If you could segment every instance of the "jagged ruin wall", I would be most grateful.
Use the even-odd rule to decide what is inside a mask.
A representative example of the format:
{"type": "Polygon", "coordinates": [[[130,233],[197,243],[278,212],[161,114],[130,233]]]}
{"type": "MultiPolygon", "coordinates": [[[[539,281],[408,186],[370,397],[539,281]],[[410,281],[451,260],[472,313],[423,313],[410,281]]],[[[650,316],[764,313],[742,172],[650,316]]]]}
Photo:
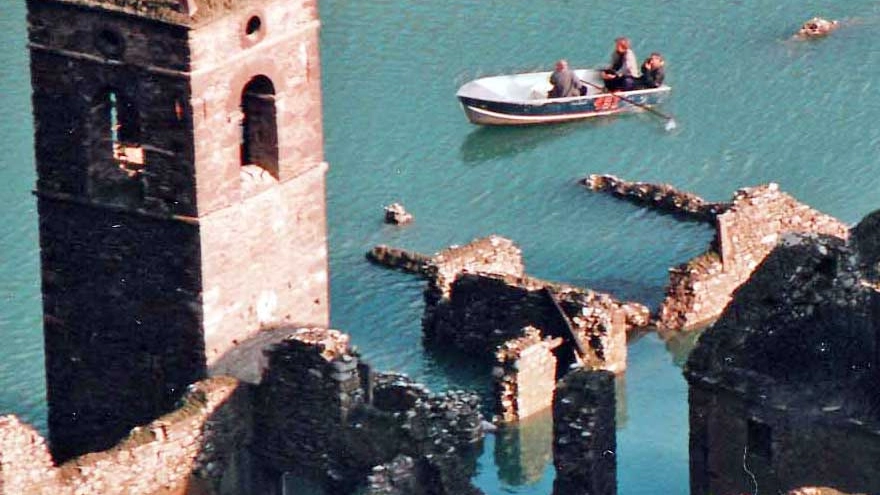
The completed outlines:
{"type": "Polygon", "coordinates": [[[804,486],[831,486],[852,493],[880,493],[880,395],[877,390],[880,337],[880,293],[872,275],[876,262],[876,213],[855,227],[849,243],[839,236],[789,233],[781,236],[775,247],[740,288],[719,319],[702,335],[684,371],[689,383],[691,471],[692,493],[738,494],[753,489],[754,481],[769,491],[783,491],[804,486]],[[745,462],[752,475],[740,468],[745,462]]]}
{"type": "Polygon", "coordinates": [[[805,414],[781,408],[749,406],[752,402],[733,391],[720,393],[718,389],[692,386],[689,393],[690,411],[691,493],[726,495],[736,495],[753,492],[756,481],[762,492],[776,493],[804,486],[831,486],[849,493],[880,493],[880,431],[856,422],[842,424],[835,419],[837,410],[824,410],[819,406],[805,414]],[[743,469],[744,464],[756,479],[743,469]]]}
{"type": "MultiPolygon", "coordinates": [[[[414,475],[421,483],[436,487],[439,493],[467,493],[473,489],[470,482],[475,466],[475,451],[482,437],[478,395],[462,392],[434,395],[402,375],[373,374],[350,348],[348,336],[338,331],[314,328],[297,330],[284,341],[267,350],[269,365],[256,394],[255,433],[258,451],[275,470],[299,473],[322,481],[334,492],[345,493],[367,476],[374,467],[393,462],[400,455],[408,456],[418,468],[414,475]]],[[[408,464],[402,460],[394,469],[408,464]]]]}
{"type": "Polygon", "coordinates": [[[496,400],[495,411],[497,415],[494,422],[508,423],[518,421],[546,409],[552,405],[552,392],[555,388],[555,379],[557,372],[557,360],[552,351],[561,344],[561,339],[543,339],[539,330],[533,327],[528,327],[523,337],[506,342],[496,351],[496,362],[493,371],[493,381],[496,400]]]}
{"type": "Polygon", "coordinates": [[[250,440],[250,393],[234,379],[222,377],[205,380],[192,386],[178,409],[147,425],[137,428],[124,440],[112,449],[75,458],[58,467],[54,467],[45,442],[33,428],[10,416],[0,418],[0,486],[2,493],[17,494],[74,495],[92,493],[124,495],[166,493],[190,493],[223,494],[245,493],[252,484],[244,468],[247,464],[247,446],[250,440]]]}
{"type": "MultiPolygon", "coordinates": [[[[436,301],[426,313],[424,324],[425,335],[430,342],[451,346],[465,353],[478,356],[493,356],[497,348],[506,342],[523,336],[523,329],[532,326],[540,330],[545,337],[562,338],[567,354],[572,354],[577,345],[568,327],[569,323],[575,331],[575,336],[585,351],[580,357],[587,367],[622,372],[626,366],[626,333],[629,313],[622,304],[604,294],[525,277],[507,277],[495,275],[466,273],[458,276],[450,286],[448,299],[426,294],[426,301],[436,301]],[[546,289],[551,287],[565,315],[558,312],[546,289]]],[[[574,359],[568,358],[560,362],[567,367],[574,359]]],[[[639,311],[633,311],[632,316],[640,315],[639,311]]]]}
{"type": "Polygon", "coordinates": [[[670,270],[670,281],[658,317],[660,327],[672,329],[687,329],[697,327],[718,317],[727,305],[734,290],[744,282],[777,244],[781,235],[792,232],[813,233],[845,238],[849,235],[846,225],[799,202],[789,195],[779,190],[775,183],[764,186],[742,189],[736,192],[730,208],[716,218],[717,235],[715,242],[707,253],[685,264],[670,270]]]}

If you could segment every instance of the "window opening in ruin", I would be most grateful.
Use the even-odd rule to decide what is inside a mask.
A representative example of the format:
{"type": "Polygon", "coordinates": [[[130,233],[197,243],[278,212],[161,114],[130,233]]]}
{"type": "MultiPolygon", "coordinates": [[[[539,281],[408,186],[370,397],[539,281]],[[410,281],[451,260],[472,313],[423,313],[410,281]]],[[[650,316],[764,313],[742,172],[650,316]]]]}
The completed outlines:
{"type": "Polygon", "coordinates": [[[139,139],[136,112],[130,103],[123,104],[118,93],[112,89],[107,95],[107,100],[109,112],[110,132],[112,147],[113,157],[121,169],[130,177],[134,177],[141,173],[145,164],[144,149],[136,143],[139,139]]]}
{"type": "Polygon", "coordinates": [[[104,29],[99,31],[95,38],[95,46],[98,51],[107,58],[116,59],[121,57],[125,49],[124,39],[120,34],[112,30],[104,29]]]}
{"type": "Polygon", "coordinates": [[[254,78],[246,85],[243,91],[241,105],[242,115],[241,165],[251,173],[255,166],[267,173],[276,180],[279,176],[278,163],[278,144],[276,114],[276,103],[274,86],[270,79],[262,75],[254,78]]]}
{"type": "Polygon", "coordinates": [[[770,426],[755,419],[749,419],[747,425],[747,441],[749,453],[752,455],[759,456],[769,461],[772,459],[772,430],[770,426]]]}
{"type": "Polygon", "coordinates": [[[245,34],[250,37],[256,35],[262,26],[262,22],[259,16],[253,16],[248,19],[245,28],[245,34]]]}

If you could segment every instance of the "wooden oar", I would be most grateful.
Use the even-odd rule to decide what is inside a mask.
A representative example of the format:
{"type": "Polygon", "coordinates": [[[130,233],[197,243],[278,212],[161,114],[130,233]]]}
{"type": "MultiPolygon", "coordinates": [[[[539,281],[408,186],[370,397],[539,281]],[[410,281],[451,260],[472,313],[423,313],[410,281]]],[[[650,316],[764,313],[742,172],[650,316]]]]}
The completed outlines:
{"type": "MultiPolygon", "coordinates": [[[[677,125],[673,117],[663,113],[647,105],[635,101],[617,92],[611,92],[611,94],[633,105],[643,109],[666,120],[666,123],[664,127],[666,131],[671,131],[675,129],[677,125]]],[[[605,88],[584,80],[579,81],[583,83],[597,89],[604,91],[605,88]]]]}

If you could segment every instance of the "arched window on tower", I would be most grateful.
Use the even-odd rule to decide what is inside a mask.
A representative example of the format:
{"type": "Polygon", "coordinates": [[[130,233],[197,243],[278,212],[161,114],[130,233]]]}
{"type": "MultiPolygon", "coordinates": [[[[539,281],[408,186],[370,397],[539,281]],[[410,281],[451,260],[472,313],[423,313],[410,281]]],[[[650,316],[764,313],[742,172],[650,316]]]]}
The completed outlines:
{"type": "Polygon", "coordinates": [[[112,145],[113,158],[127,175],[133,177],[141,172],[145,164],[143,148],[139,145],[140,135],[137,111],[132,102],[123,97],[115,90],[111,89],[106,94],[106,103],[109,114],[110,130],[110,138],[112,145]]]}
{"type": "Polygon", "coordinates": [[[98,201],[121,205],[137,205],[141,203],[145,194],[144,171],[146,166],[144,149],[141,144],[140,118],[135,98],[136,90],[131,88],[108,87],[103,89],[97,94],[87,123],[88,137],[84,142],[89,149],[90,155],[88,174],[88,190],[90,195],[98,201]]]}
{"type": "Polygon", "coordinates": [[[251,79],[245,87],[242,94],[241,107],[243,115],[242,123],[241,164],[247,169],[258,167],[277,180],[279,176],[278,157],[278,138],[276,116],[275,93],[274,86],[270,79],[261,75],[251,79]]]}

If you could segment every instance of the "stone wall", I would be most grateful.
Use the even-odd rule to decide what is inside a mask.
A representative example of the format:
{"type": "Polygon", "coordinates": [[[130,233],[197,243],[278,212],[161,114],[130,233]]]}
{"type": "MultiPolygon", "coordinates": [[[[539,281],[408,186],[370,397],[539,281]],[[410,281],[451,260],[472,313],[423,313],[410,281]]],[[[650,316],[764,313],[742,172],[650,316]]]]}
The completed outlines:
{"type": "Polygon", "coordinates": [[[595,369],[607,369],[617,372],[625,370],[627,327],[646,320],[647,310],[642,305],[618,302],[608,295],[525,277],[465,273],[458,276],[448,288],[448,298],[440,298],[430,286],[426,293],[427,306],[423,323],[426,338],[434,344],[449,345],[469,354],[480,356],[493,356],[497,348],[506,342],[523,336],[523,329],[529,326],[537,327],[545,336],[562,338],[564,344],[560,349],[568,356],[561,361],[561,365],[567,367],[573,360],[574,348],[585,366],[595,369]],[[559,301],[560,312],[549,293],[559,301]]]}
{"type": "Polygon", "coordinates": [[[822,407],[799,411],[773,406],[774,398],[770,397],[765,405],[752,401],[735,391],[721,391],[705,384],[690,387],[691,417],[690,441],[691,457],[691,492],[724,495],[736,495],[753,492],[756,483],[763,492],[782,492],[804,486],[831,486],[848,493],[880,493],[880,429],[860,422],[840,422],[835,419],[836,411],[823,411],[822,407]]]}
{"type": "Polygon", "coordinates": [[[557,476],[554,482],[554,495],[612,495],[617,493],[616,467],[615,380],[613,373],[602,371],[573,370],[558,384],[553,406],[554,436],[553,453],[557,476]]]}
{"type": "Polygon", "coordinates": [[[709,202],[692,193],[680,191],[667,184],[654,184],[642,182],[629,182],[618,178],[612,175],[594,175],[589,176],[581,181],[583,185],[592,190],[607,193],[638,205],[648,207],[678,216],[684,219],[714,223],[717,216],[725,211],[730,205],[726,203],[709,202]]]}
{"type": "Polygon", "coordinates": [[[172,409],[188,385],[206,376],[206,364],[201,323],[198,227],[188,223],[141,216],[41,197],[39,201],[45,353],[50,443],[57,461],[86,452],[108,449],[125,436],[132,427],[149,422],[172,409]]]}
{"type": "Polygon", "coordinates": [[[524,336],[507,342],[500,346],[495,356],[496,360],[493,376],[496,404],[495,411],[497,415],[495,422],[516,422],[541,411],[551,406],[557,371],[557,360],[552,351],[562,343],[561,339],[543,339],[539,330],[533,327],[524,329],[524,336]]]}
{"type": "Polygon", "coordinates": [[[112,449],[79,457],[57,467],[53,465],[44,441],[33,429],[10,417],[4,417],[0,423],[0,486],[5,493],[68,495],[91,493],[128,495],[166,493],[232,494],[244,492],[250,481],[243,472],[247,446],[250,440],[250,407],[249,394],[233,378],[211,378],[192,386],[177,410],[147,425],[134,429],[126,439],[112,449]]]}
{"type": "Polygon", "coordinates": [[[259,328],[283,324],[295,326],[327,326],[329,322],[329,301],[325,186],[327,166],[324,162],[317,1],[270,0],[259,2],[239,2],[225,15],[189,31],[192,122],[198,209],[201,218],[206,349],[209,363],[259,328]],[[262,174],[263,182],[256,185],[242,165],[243,93],[256,78],[268,85],[272,93],[261,97],[274,109],[272,127],[276,133],[277,163],[274,172],[262,174]],[[259,18],[259,30],[247,35],[248,21],[259,18]]]}
{"type": "Polygon", "coordinates": [[[525,272],[521,251],[511,240],[494,235],[485,238],[477,239],[464,246],[452,246],[434,255],[430,266],[427,271],[429,279],[429,285],[426,291],[426,300],[433,301],[442,298],[447,298],[451,289],[451,285],[459,274],[467,272],[474,273],[487,273],[517,277],[523,276],[525,272]]]}
{"type": "Polygon", "coordinates": [[[311,328],[292,330],[288,338],[267,350],[268,367],[256,394],[255,435],[259,455],[276,471],[291,471],[319,480],[334,493],[349,493],[352,486],[364,481],[376,466],[391,462],[400,455],[409,456],[420,468],[417,476],[420,483],[431,483],[439,493],[468,493],[476,459],[475,454],[482,436],[479,399],[475,394],[456,392],[434,395],[422,386],[401,375],[373,374],[350,349],[348,336],[334,330],[311,328]]]}
{"type": "Polygon", "coordinates": [[[255,437],[259,439],[259,453],[269,464],[279,471],[296,470],[321,477],[326,476],[331,467],[330,452],[340,441],[341,431],[352,409],[365,401],[357,368],[358,358],[350,351],[348,335],[334,330],[305,328],[292,331],[288,338],[266,350],[268,364],[255,398],[255,437]]]}
{"type": "Polygon", "coordinates": [[[715,241],[706,254],[671,270],[666,296],[659,311],[659,326],[668,329],[688,329],[698,327],[718,317],[729,302],[734,290],[747,280],[754,270],[777,245],[784,234],[798,232],[833,236],[845,239],[848,235],[848,227],[836,219],[812,209],[779,190],[778,185],[772,184],[737,191],[729,208],[722,214],[717,216],[717,232],[715,241]]]}

